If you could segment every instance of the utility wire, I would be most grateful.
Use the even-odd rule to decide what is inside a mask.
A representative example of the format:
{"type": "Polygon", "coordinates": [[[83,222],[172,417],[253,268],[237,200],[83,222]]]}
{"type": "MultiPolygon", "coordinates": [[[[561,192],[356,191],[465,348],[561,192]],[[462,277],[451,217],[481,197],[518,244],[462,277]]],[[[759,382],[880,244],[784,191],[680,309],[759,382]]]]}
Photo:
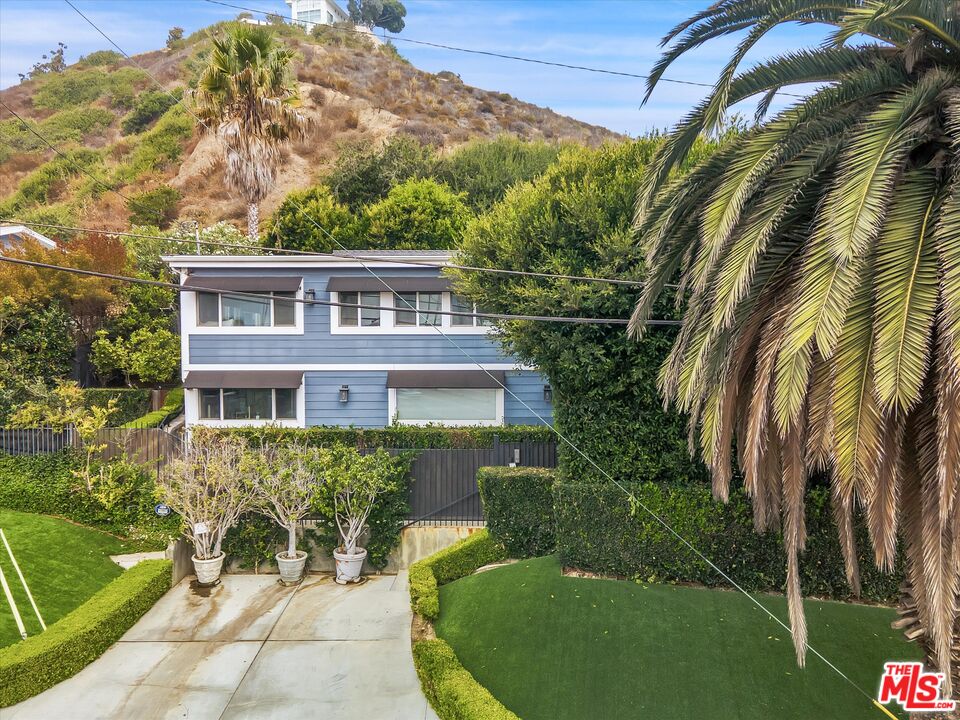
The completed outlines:
{"type": "MultiPolygon", "coordinates": [[[[580,71],[646,80],[650,75],[545,60],[496,52],[415,39],[392,34],[387,37],[392,41],[398,41],[452,51],[485,56],[514,61],[580,71]]],[[[276,12],[239,5],[218,0],[203,0],[208,3],[256,13],[270,17],[277,17],[291,24],[325,25],[333,31],[351,33],[369,37],[368,33],[349,28],[336,27],[322,22],[289,18],[276,12]]],[[[709,83],[661,77],[658,81],[676,84],[710,88],[716,87],[709,83]]],[[[806,96],[783,92],[778,94],[801,98],[806,96]]]]}
{"type": "MultiPolygon", "coordinates": [[[[167,288],[179,291],[207,292],[252,299],[311,305],[367,309],[392,312],[407,312],[403,307],[397,307],[305,298],[291,298],[251,292],[227,290],[197,285],[183,286],[176,283],[138,278],[11,257],[0,254],[0,261],[20,265],[136,284],[167,288]]],[[[433,310],[420,310],[408,304],[411,311],[420,315],[440,315],[504,321],[537,321],[584,325],[627,325],[629,320],[616,318],[600,318],[565,316],[545,316],[541,315],[433,310]]],[[[647,324],[661,326],[677,326],[681,321],[669,320],[650,320],[647,324]]]]}
{"type": "MultiPolygon", "coordinates": [[[[614,278],[516,270],[444,263],[440,264],[413,260],[402,260],[394,257],[365,254],[363,258],[370,261],[437,268],[448,268],[466,271],[519,276],[636,286],[646,285],[643,281],[614,278]]],[[[182,244],[196,244],[196,238],[182,238],[55,224],[23,220],[12,218],[0,218],[0,222],[25,225],[34,227],[147,239],[153,239],[182,244]]],[[[200,245],[248,250],[255,249],[267,252],[325,259],[343,259],[356,257],[339,253],[325,253],[267,246],[256,246],[220,241],[200,240],[200,245]]]]}

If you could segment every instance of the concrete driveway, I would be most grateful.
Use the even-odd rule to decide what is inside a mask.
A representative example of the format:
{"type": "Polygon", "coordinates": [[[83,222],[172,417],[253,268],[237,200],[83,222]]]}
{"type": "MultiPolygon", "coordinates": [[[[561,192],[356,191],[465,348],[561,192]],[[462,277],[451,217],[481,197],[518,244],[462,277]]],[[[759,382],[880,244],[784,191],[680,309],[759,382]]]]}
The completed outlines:
{"type": "Polygon", "coordinates": [[[224,575],[222,585],[199,594],[186,579],[165,596],[103,656],[74,677],[32,699],[0,711],[2,720],[195,718],[202,719],[316,718],[374,720],[437,718],[421,693],[410,652],[410,611],[405,572],[397,576],[374,576],[365,585],[344,587],[335,584],[329,576],[311,576],[295,589],[279,586],[276,575],[224,575]]]}

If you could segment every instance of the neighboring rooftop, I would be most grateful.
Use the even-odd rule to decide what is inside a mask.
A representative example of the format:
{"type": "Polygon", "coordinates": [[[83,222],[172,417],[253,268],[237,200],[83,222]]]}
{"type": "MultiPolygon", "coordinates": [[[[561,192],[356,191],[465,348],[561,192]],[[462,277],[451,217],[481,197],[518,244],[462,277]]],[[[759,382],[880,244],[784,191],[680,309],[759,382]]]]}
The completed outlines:
{"type": "Polygon", "coordinates": [[[57,249],[57,243],[53,240],[23,225],[11,224],[0,225],[0,248],[6,249],[10,249],[29,241],[33,241],[48,249],[57,249]]]}

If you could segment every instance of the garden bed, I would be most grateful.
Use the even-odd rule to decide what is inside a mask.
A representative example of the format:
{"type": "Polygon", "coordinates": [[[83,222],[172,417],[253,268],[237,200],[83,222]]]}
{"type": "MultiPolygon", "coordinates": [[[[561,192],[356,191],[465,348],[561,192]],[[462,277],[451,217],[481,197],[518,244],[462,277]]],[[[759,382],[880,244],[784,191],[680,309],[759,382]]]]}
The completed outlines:
{"type": "MultiPolygon", "coordinates": [[[[562,718],[691,718],[704,716],[754,720],[822,717],[872,720],[879,710],[812,654],[804,670],[797,667],[789,633],[761,613],[745,596],[729,591],[618,581],[603,582],[562,576],[559,560],[549,555],[453,581],[439,588],[439,616],[434,630],[451,647],[465,671],[509,709],[526,720],[562,718]]],[[[806,601],[811,644],[870,694],[877,688],[884,661],[920,659],[918,649],[890,627],[893,610],[834,602],[806,601]]],[[[781,596],[758,595],[761,602],[786,622],[785,600],[781,596]]]]}

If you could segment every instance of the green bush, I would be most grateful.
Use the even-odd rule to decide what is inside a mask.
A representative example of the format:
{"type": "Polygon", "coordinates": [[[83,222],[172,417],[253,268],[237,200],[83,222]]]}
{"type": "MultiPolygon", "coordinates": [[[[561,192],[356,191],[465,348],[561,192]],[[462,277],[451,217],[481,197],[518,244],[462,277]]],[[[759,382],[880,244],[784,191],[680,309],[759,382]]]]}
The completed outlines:
{"type": "Polygon", "coordinates": [[[62,157],[58,156],[40,166],[20,182],[15,193],[0,204],[0,215],[8,216],[36,205],[49,205],[66,182],[80,172],[79,167],[91,172],[102,162],[102,158],[98,152],[86,148],[65,152],[62,157]]]}
{"type": "Polygon", "coordinates": [[[227,557],[227,562],[233,560],[238,562],[240,567],[258,572],[261,564],[273,561],[279,546],[284,545],[287,539],[286,531],[273,520],[257,512],[250,512],[240,516],[237,523],[228,530],[223,539],[222,548],[227,557]]]}
{"type": "Polygon", "coordinates": [[[155,481],[151,475],[138,466],[121,462],[95,463],[91,471],[98,477],[101,466],[110,480],[110,499],[97,492],[89,492],[75,473],[83,468],[83,459],[78,452],[65,451],[33,456],[17,456],[0,453],[0,507],[20,511],[59,516],[131,539],[137,548],[150,549],[162,548],[179,532],[179,517],[158,518],[155,514],[155,481]]]}
{"type": "MultiPolygon", "coordinates": [[[[114,115],[106,109],[93,107],[65,109],[39,122],[27,120],[28,124],[51,143],[58,146],[70,142],[78,142],[88,135],[102,131],[113,122],[114,115]]],[[[28,152],[48,151],[48,147],[39,137],[26,128],[19,119],[0,121],[0,144],[5,145],[0,151],[9,155],[9,151],[28,152]]]]}
{"type": "Polygon", "coordinates": [[[126,107],[131,104],[137,87],[145,83],[148,77],[146,73],[139,69],[127,67],[111,71],[105,71],[99,68],[71,69],[65,72],[45,75],[33,97],[33,102],[36,107],[56,110],[88,104],[102,97],[106,97],[114,107],[126,107]]]}
{"type": "Polygon", "coordinates": [[[131,212],[128,218],[131,225],[154,225],[162,229],[166,228],[176,216],[177,206],[183,195],[176,189],[166,185],[162,185],[159,187],[133,194],[126,202],[127,209],[131,212]]]}
{"type": "Polygon", "coordinates": [[[84,406],[88,408],[95,406],[106,406],[111,399],[116,400],[116,411],[109,419],[111,426],[121,426],[139,417],[148,411],[150,406],[150,390],[137,388],[83,388],[84,406]]]}
{"type": "Polygon", "coordinates": [[[85,56],[81,57],[79,62],[89,66],[98,66],[119,64],[123,59],[123,56],[118,52],[110,50],[99,50],[91,53],[85,56]]]}
{"type": "Polygon", "coordinates": [[[154,90],[147,90],[137,95],[132,109],[121,121],[121,130],[124,135],[136,134],[144,131],[152,123],[163,115],[167,110],[178,102],[178,96],[182,91],[177,91],[173,94],[164,91],[154,90]]]}
{"type": "Polygon", "coordinates": [[[461,665],[452,648],[442,638],[417,641],[413,647],[414,662],[423,691],[441,720],[518,720],[517,716],[506,708],[461,665]]]}
{"type": "Polygon", "coordinates": [[[417,614],[429,620],[435,620],[439,613],[439,603],[438,586],[442,585],[470,574],[479,567],[505,559],[507,555],[502,545],[491,537],[485,528],[474,533],[451,546],[412,565],[409,570],[409,583],[412,607],[417,614]]]}
{"type": "Polygon", "coordinates": [[[485,467],[478,470],[477,479],[488,529],[492,537],[503,545],[510,557],[521,558],[551,554],[555,546],[553,499],[553,486],[556,476],[556,472],[544,468],[526,467],[485,467]]]}
{"type": "MultiPolygon", "coordinates": [[[[633,505],[621,489],[609,483],[560,481],[554,485],[557,550],[564,564],[588,570],[650,581],[693,582],[708,586],[725,585],[724,580],[638,504],[633,505]]],[[[787,561],[779,533],[757,534],[753,528],[751,505],[741,489],[734,491],[728,505],[713,500],[709,485],[674,486],[648,482],[627,485],[637,501],[658,515],[748,592],[783,591],[787,561]]],[[[829,490],[815,487],[808,492],[806,518],[808,534],[807,549],[801,556],[801,582],[804,594],[846,600],[850,595],[830,506],[829,490]]],[[[864,522],[859,523],[857,529],[863,599],[887,603],[897,599],[902,578],[902,559],[892,575],[883,574],[874,566],[864,522]]]]}
{"type": "MultiPolygon", "coordinates": [[[[124,159],[120,167],[115,171],[115,181],[121,183],[131,183],[146,173],[162,169],[178,161],[182,155],[185,141],[191,137],[193,132],[193,120],[181,106],[173,106],[157,121],[153,128],[139,136],[132,150],[124,159]]],[[[150,225],[156,223],[156,218],[152,218],[150,225]]]]}
{"type": "Polygon", "coordinates": [[[271,427],[261,428],[239,428],[228,431],[245,436],[249,440],[277,443],[283,443],[298,440],[321,446],[342,444],[360,448],[438,449],[451,448],[489,448],[494,446],[495,438],[499,437],[500,442],[549,441],[554,439],[552,430],[545,426],[517,426],[500,427],[479,426],[459,427],[423,426],[395,426],[373,429],[316,426],[304,429],[271,427]]]}
{"type": "Polygon", "coordinates": [[[74,675],[99,656],[125,632],[171,588],[171,562],[166,560],[148,560],[140,563],[127,571],[99,591],[87,601],[43,632],[0,650],[0,707],[7,707],[31,697],[74,675]]]}
{"type": "Polygon", "coordinates": [[[180,413],[183,409],[184,399],[184,391],[182,387],[170,389],[161,408],[156,411],[149,412],[141,416],[127,422],[123,427],[130,428],[150,428],[159,427],[165,420],[173,415],[180,413]]]}

